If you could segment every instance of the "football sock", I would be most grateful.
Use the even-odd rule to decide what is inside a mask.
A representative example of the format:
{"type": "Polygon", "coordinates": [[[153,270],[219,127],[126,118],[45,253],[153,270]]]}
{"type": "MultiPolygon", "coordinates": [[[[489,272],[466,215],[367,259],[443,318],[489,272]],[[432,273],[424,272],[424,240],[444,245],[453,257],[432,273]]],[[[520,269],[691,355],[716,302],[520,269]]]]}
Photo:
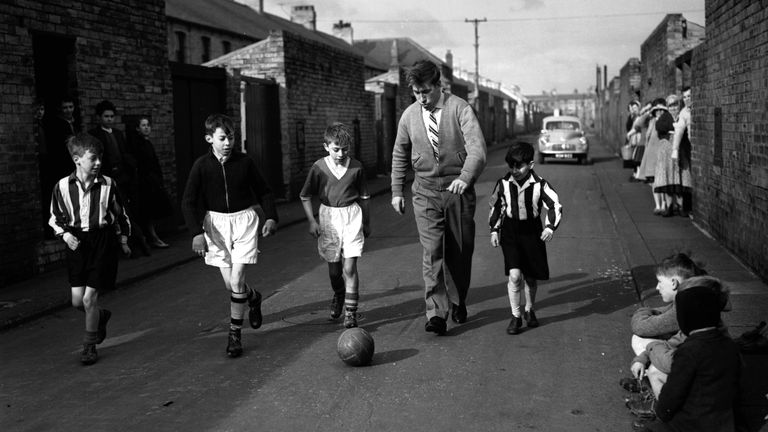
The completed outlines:
{"type": "Polygon", "coordinates": [[[345,290],[345,283],[342,272],[340,267],[338,273],[333,269],[329,269],[329,275],[332,289],[334,293],[339,294],[343,293],[345,290]]]}
{"type": "Polygon", "coordinates": [[[359,296],[358,292],[347,291],[345,295],[345,308],[347,312],[356,312],[358,308],[358,300],[359,296]]]}
{"type": "Polygon", "coordinates": [[[94,331],[86,331],[84,334],[83,344],[96,344],[98,340],[98,332],[94,331]]]}
{"type": "Polygon", "coordinates": [[[515,286],[512,282],[508,282],[507,286],[511,309],[513,316],[517,318],[521,317],[521,306],[520,308],[521,294],[519,288],[515,286]]]}
{"type": "Polygon", "coordinates": [[[247,307],[246,303],[250,293],[246,291],[241,293],[237,293],[233,292],[231,295],[231,301],[230,305],[231,309],[231,314],[230,329],[240,329],[242,326],[246,308],[247,307]]]}

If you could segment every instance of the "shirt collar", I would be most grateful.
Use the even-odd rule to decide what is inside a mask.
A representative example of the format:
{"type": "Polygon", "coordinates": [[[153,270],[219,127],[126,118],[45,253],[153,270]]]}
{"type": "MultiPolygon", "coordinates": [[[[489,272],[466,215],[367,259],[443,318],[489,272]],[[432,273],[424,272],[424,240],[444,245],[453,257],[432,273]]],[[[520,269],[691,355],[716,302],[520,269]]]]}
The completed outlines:
{"type": "Polygon", "coordinates": [[[106,132],[111,134],[113,129],[111,128],[106,128],[102,126],[101,125],[101,129],[106,132]]]}
{"type": "Polygon", "coordinates": [[[438,110],[440,110],[444,108],[445,93],[441,93],[440,96],[431,111],[422,106],[422,110],[425,112],[434,112],[438,110]]]}
{"type": "Polygon", "coordinates": [[[213,149],[213,147],[212,146],[211,151],[212,155],[216,158],[219,163],[223,164],[232,156],[225,156],[221,155],[213,149]]]}

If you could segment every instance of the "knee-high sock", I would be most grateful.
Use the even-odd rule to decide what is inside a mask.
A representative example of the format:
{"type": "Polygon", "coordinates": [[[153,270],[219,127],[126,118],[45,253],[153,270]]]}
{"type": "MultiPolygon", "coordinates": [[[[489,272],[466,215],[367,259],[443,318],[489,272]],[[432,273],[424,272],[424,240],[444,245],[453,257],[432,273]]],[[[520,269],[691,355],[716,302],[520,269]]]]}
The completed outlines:
{"type": "Polygon", "coordinates": [[[521,309],[520,305],[521,301],[521,296],[520,287],[516,284],[509,280],[507,285],[510,304],[513,316],[517,318],[521,318],[521,309]]]}
{"type": "Polygon", "coordinates": [[[359,295],[357,291],[351,291],[348,286],[345,296],[345,307],[346,311],[351,312],[356,312],[358,308],[358,303],[359,295]]]}
{"type": "Polygon", "coordinates": [[[525,288],[525,311],[533,310],[534,306],[534,302],[536,297],[537,285],[529,285],[526,281],[525,288]]]}
{"type": "Polygon", "coordinates": [[[240,329],[243,323],[243,319],[247,305],[246,303],[250,293],[246,291],[242,293],[231,293],[231,303],[230,301],[231,314],[230,329],[240,329]]]}

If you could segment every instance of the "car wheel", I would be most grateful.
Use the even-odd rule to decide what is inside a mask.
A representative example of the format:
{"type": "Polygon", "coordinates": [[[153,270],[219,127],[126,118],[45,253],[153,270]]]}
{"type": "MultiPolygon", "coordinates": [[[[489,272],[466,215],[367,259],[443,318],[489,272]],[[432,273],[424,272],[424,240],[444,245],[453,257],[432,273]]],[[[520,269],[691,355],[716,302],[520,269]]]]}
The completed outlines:
{"type": "Polygon", "coordinates": [[[539,153],[538,156],[538,163],[542,165],[545,164],[545,159],[543,154],[539,153]]]}

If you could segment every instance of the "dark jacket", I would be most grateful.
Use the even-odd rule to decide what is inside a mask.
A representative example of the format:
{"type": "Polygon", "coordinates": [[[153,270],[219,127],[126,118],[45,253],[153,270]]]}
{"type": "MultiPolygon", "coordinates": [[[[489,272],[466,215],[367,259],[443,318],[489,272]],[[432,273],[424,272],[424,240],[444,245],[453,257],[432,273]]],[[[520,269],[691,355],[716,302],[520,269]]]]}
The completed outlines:
{"type": "Polygon", "coordinates": [[[733,340],[715,329],[690,334],[683,344],[677,349],[668,379],[660,393],[656,409],[656,415],[674,431],[707,432],[733,432],[735,428],[734,405],[737,399],[741,370],[741,359],[738,347],[733,340]]]}
{"type": "Polygon", "coordinates": [[[258,170],[254,161],[246,154],[234,152],[222,165],[211,150],[205,155],[196,160],[191,169],[183,196],[182,209],[187,226],[193,235],[197,235],[203,232],[203,222],[207,211],[212,211],[220,213],[233,213],[241,211],[258,204],[261,205],[267,219],[278,221],[273,196],[269,187],[258,170]]]}

